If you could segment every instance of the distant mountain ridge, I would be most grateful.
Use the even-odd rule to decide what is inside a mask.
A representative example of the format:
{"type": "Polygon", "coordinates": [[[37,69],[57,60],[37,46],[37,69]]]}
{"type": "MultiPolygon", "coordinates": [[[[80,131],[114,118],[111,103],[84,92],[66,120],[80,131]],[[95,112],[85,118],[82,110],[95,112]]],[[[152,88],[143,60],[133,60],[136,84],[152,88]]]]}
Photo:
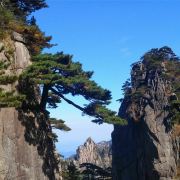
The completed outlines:
{"type": "Polygon", "coordinates": [[[105,168],[111,167],[112,161],[112,142],[110,141],[104,141],[97,143],[94,142],[90,136],[85,142],[84,144],[79,146],[76,151],[76,154],[67,159],[69,160],[67,161],[73,161],[73,163],[77,166],[84,163],[89,163],[94,164],[100,167],[105,168]]]}

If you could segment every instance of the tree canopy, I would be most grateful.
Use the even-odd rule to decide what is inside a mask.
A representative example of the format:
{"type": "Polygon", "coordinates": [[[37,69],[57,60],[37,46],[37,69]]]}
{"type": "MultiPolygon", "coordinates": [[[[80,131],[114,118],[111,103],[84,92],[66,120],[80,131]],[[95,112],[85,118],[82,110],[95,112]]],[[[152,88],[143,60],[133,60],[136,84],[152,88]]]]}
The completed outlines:
{"type": "Polygon", "coordinates": [[[111,167],[103,169],[103,168],[91,163],[82,163],[81,165],[80,163],[80,168],[82,168],[83,169],[82,174],[88,179],[104,179],[108,180],[112,179],[112,169],[111,167]]]}
{"type": "Polygon", "coordinates": [[[73,106],[80,110],[85,114],[96,117],[93,121],[100,124],[104,122],[108,123],[112,123],[125,124],[125,121],[116,116],[116,113],[106,108],[106,107],[110,102],[111,98],[111,94],[109,90],[105,89],[98,85],[95,81],[91,80],[93,73],[92,71],[83,71],[82,66],[79,62],[73,62],[71,55],[67,55],[62,52],[54,54],[41,54],[37,56],[33,57],[33,61],[32,65],[28,67],[21,77],[22,80],[41,87],[42,91],[41,99],[39,105],[40,110],[45,111],[47,107],[52,108],[56,108],[62,99],[73,106]],[[81,96],[89,102],[86,106],[81,106],[75,103],[66,97],[67,94],[71,94],[73,96],[81,96]]]}
{"type": "Polygon", "coordinates": [[[29,15],[33,12],[40,9],[47,7],[47,5],[45,1],[46,0],[0,0],[0,3],[1,7],[5,7],[9,9],[17,16],[23,16],[25,17],[29,15]]]}

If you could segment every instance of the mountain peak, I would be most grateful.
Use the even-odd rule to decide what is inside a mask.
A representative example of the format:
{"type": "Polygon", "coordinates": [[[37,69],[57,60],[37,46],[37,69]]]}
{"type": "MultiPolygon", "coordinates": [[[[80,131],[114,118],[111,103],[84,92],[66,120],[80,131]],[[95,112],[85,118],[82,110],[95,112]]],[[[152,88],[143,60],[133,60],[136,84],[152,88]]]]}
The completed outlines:
{"type": "Polygon", "coordinates": [[[91,137],[88,137],[85,143],[86,145],[86,143],[91,144],[95,144],[95,143],[91,137]]]}

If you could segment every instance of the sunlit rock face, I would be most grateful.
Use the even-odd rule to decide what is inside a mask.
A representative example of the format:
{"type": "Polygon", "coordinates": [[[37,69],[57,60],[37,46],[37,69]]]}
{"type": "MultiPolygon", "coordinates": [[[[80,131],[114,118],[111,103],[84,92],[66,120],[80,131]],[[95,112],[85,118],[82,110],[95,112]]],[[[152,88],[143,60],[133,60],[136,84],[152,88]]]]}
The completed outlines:
{"type": "MultiPolygon", "coordinates": [[[[61,167],[57,165],[55,169],[55,163],[59,156],[53,152],[51,147],[53,146],[52,142],[47,136],[46,129],[46,125],[31,112],[26,112],[26,113],[21,110],[18,111],[14,108],[0,108],[0,180],[46,180],[50,179],[55,180],[61,179],[61,176],[57,173],[60,168],[61,167]]],[[[10,37],[6,41],[0,42],[0,61],[4,63],[11,63],[5,71],[5,75],[17,75],[21,74],[26,67],[31,64],[29,52],[21,35],[17,33],[13,33],[13,41],[10,37]]],[[[1,85],[0,88],[7,92],[10,91],[16,91],[18,83],[17,80],[14,84],[1,85]]]]}
{"type": "Polygon", "coordinates": [[[119,110],[119,116],[128,120],[128,126],[119,126],[115,125],[112,135],[112,154],[113,180],[173,180],[176,174],[177,168],[177,163],[179,156],[179,139],[176,135],[176,138],[173,137],[173,129],[171,129],[168,109],[169,105],[169,99],[172,95],[172,87],[170,82],[162,79],[161,74],[166,70],[163,63],[160,69],[149,70],[145,61],[135,64],[132,68],[131,77],[132,83],[131,92],[137,92],[142,84],[144,89],[136,99],[134,100],[126,96],[123,101],[119,110]]]}
{"type": "Polygon", "coordinates": [[[14,68],[16,69],[16,73],[19,74],[20,74],[23,70],[24,69],[31,64],[29,51],[28,50],[26,46],[25,45],[25,41],[21,35],[15,32],[14,31],[13,36],[15,49],[14,58],[14,66],[15,64],[14,68]]]}
{"type": "Polygon", "coordinates": [[[111,151],[111,142],[109,141],[103,141],[99,143],[96,144],[91,138],[88,138],[84,144],[84,145],[79,146],[76,152],[76,155],[75,155],[68,160],[72,161],[73,159],[74,164],[78,166],[81,164],[86,163],[90,163],[96,165],[100,167],[105,168],[111,167],[112,158],[111,151]]]}
{"type": "Polygon", "coordinates": [[[3,108],[1,109],[0,110],[0,179],[4,180],[5,179],[15,179],[19,180],[21,179],[28,180],[28,179],[32,180],[41,179],[43,180],[48,179],[44,174],[42,168],[42,160],[40,156],[38,155],[36,147],[27,143],[25,139],[24,134],[25,129],[21,124],[21,123],[18,118],[18,112],[13,108],[3,108]]]}

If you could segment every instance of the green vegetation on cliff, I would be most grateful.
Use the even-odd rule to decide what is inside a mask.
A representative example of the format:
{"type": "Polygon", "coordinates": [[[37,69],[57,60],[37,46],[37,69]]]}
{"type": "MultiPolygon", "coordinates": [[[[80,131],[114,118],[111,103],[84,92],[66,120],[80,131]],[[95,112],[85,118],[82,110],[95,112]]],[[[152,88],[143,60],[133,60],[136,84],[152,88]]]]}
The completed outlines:
{"type": "Polygon", "coordinates": [[[160,75],[163,80],[164,81],[168,81],[171,85],[172,89],[168,92],[166,93],[169,93],[169,101],[170,104],[169,109],[171,121],[172,124],[180,124],[180,58],[176,56],[174,52],[168,47],[166,46],[159,49],[153,49],[149,52],[145,54],[143,58],[146,63],[148,68],[153,70],[159,71],[160,75]]]}
{"type": "MultiPolygon", "coordinates": [[[[144,77],[153,76],[157,73],[161,80],[165,82],[170,85],[171,88],[166,91],[168,98],[169,96],[168,102],[169,100],[169,105],[166,107],[169,112],[169,119],[171,119],[171,124],[180,124],[180,69],[180,58],[177,56],[175,54],[169,47],[165,46],[166,47],[151,49],[149,52],[145,53],[141,60],[136,63],[132,63],[132,68],[135,70],[134,79],[128,80],[123,84],[122,90],[124,91],[125,97],[129,97],[133,102],[139,102],[141,98],[145,98],[146,94],[150,91],[152,87],[149,87],[147,81],[149,80],[144,77]],[[133,86],[134,87],[132,90],[132,83],[134,83],[133,86]]],[[[123,102],[123,99],[119,100],[123,102]]]]}
{"type": "Polygon", "coordinates": [[[28,20],[28,16],[34,11],[42,8],[47,6],[44,0],[40,1],[27,0],[0,0],[0,51],[1,55],[6,57],[0,59],[0,107],[17,107],[21,106],[22,102],[26,97],[23,95],[17,94],[13,87],[15,88],[18,77],[15,72],[12,71],[15,61],[14,53],[15,49],[11,39],[13,32],[18,32],[23,36],[25,45],[29,50],[31,54],[39,54],[44,47],[50,47],[53,45],[49,44],[51,37],[46,37],[45,35],[39,28],[36,24],[34,19],[32,16],[31,20],[28,20]],[[12,87],[7,90],[6,86],[12,87]]]}
{"type": "Polygon", "coordinates": [[[47,5],[44,0],[40,0],[36,1],[32,0],[1,0],[0,3],[0,39],[5,39],[12,34],[13,31],[17,32],[21,34],[25,40],[25,43],[31,53],[31,54],[36,55],[34,54],[39,54],[44,47],[49,48],[53,46],[49,43],[51,39],[51,36],[45,36],[45,32],[44,34],[39,28],[34,17],[31,17],[31,19],[29,19],[31,13],[42,8],[47,7],[47,5]]]}

